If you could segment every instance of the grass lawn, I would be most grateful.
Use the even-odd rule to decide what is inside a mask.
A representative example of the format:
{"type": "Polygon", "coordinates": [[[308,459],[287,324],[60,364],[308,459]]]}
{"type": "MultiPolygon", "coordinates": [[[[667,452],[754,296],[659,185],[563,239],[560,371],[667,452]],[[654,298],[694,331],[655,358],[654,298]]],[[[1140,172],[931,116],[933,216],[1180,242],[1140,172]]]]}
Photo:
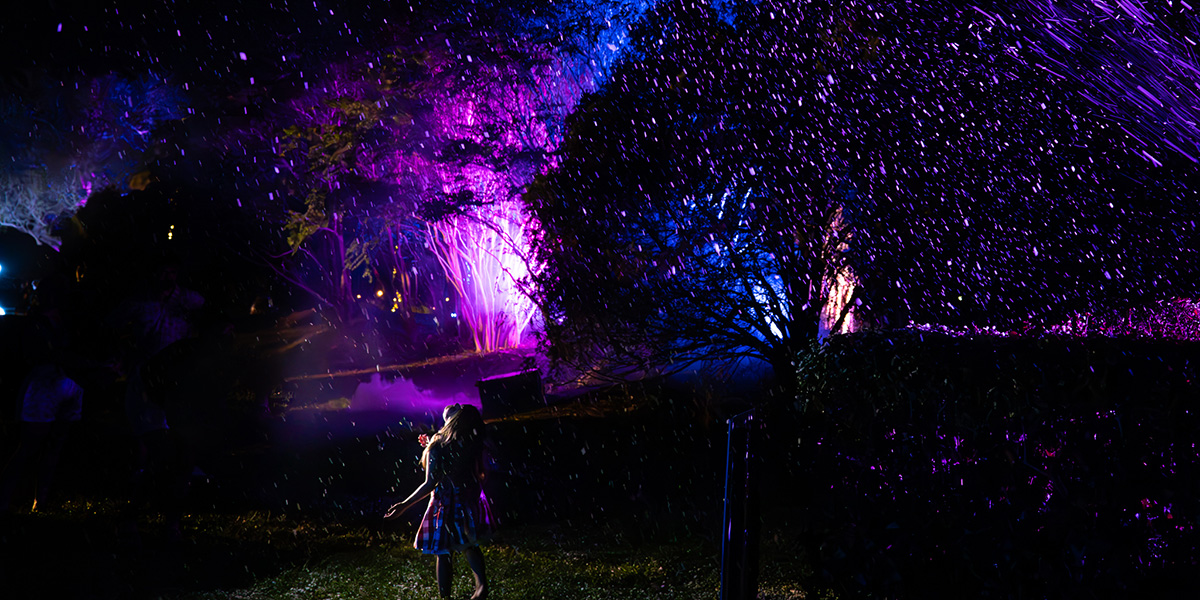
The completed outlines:
{"type": "MultiPolygon", "coordinates": [[[[117,504],[72,501],[38,514],[18,513],[6,524],[4,578],[17,584],[5,598],[153,598],[189,600],[437,598],[432,559],[410,548],[410,523],[382,531],[370,527],[267,512],[192,514],[185,516],[182,542],[167,541],[158,515],[144,515],[137,546],[116,534],[117,504]]],[[[707,532],[661,530],[650,535],[633,523],[603,526],[592,523],[560,523],[549,525],[519,525],[503,529],[484,548],[494,599],[617,599],[717,598],[719,594],[719,546],[707,532]]],[[[829,597],[805,592],[799,583],[812,578],[785,540],[767,535],[764,541],[760,599],[781,599],[829,597]]],[[[466,564],[456,562],[455,598],[466,598],[474,587],[466,564]]]]}
{"type": "MultiPolygon", "coordinates": [[[[592,526],[579,533],[564,526],[545,527],[527,526],[502,534],[485,547],[488,572],[493,584],[492,597],[518,600],[552,598],[627,600],[678,598],[717,598],[719,594],[719,547],[697,536],[683,534],[667,539],[632,542],[621,533],[592,526]]],[[[362,532],[331,536],[362,541],[362,548],[331,552],[240,589],[185,593],[168,597],[184,599],[331,599],[436,598],[432,559],[409,548],[407,537],[393,536],[378,540],[362,532]]],[[[795,562],[768,558],[760,599],[809,598],[797,585],[801,575],[795,562]]],[[[455,596],[466,598],[474,585],[466,565],[459,561],[456,565],[455,596]]]]}
{"type": "MultiPolygon", "coordinates": [[[[392,525],[378,519],[385,507],[418,483],[416,431],[404,429],[354,431],[356,417],[333,411],[291,414],[270,424],[268,443],[235,445],[212,466],[213,483],[195,485],[187,502],[181,541],[168,540],[161,515],[152,511],[137,515],[140,534],[136,542],[121,534],[123,460],[116,426],[100,417],[76,433],[63,455],[61,503],[35,513],[19,512],[0,524],[0,592],[2,599],[310,599],[437,598],[433,560],[410,547],[419,511],[392,525]]],[[[501,514],[501,529],[484,548],[494,599],[604,599],[718,598],[724,426],[720,419],[697,419],[693,403],[641,397],[631,401],[584,401],[492,424],[500,470],[491,485],[495,504],[513,509],[501,514]]],[[[827,591],[805,588],[817,579],[798,543],[772,518],[763,526],[760,599],[832,598],[827,591]]],[[[467,598],[474,585],[463,561],[456,565],[456,598],[467,598]]]]}
{"type": "MultiPolygon", "coordinates": [[[[562,527],[529,527],[505,533],[484,548],[494,598],[532,599],[536,598],[625,599],[658,598],[711,598],[717,595],[717,563],[715,551],[702,542],[679,538],[628,546],[619,534],[596,531],[580,536],[567,535],[562,527]]],[[[349,534],[362,542],[361,548],[326,553],[241,589],[179,594],[173,598],[319,599],[436,598],[432,559],[408,547],[408,537],[392,536],[372,540],[367,534],[349,534]]],[[[474,586],[468,570],[461,560],[456,563],[455,597],[466,597],[474,586]]]]}

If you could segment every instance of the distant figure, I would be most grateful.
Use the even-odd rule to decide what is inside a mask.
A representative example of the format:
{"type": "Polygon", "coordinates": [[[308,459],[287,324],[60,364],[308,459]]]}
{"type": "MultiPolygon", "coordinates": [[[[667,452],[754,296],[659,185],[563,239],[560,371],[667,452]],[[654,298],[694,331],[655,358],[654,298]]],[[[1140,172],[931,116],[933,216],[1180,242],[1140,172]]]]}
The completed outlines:
{"type": "Polygon", "coordinates": [[[169,430],[167,405],[173,400],[160,393],[172,387],[156,381],[151,371],[172,371],[162,364],[168,356],[163,350],[194,335],[192,315],[204,305],[204,297],[179,285],[177,268],[168,264],[159,271],[148,296],[124,304],[118,311],[115,325],[126,332],[127,343],[121,364],[126,378],[125,412],[133,438],[133,461],[129,484],[130,504],[120,526],[122,534],[136,542],[137,534],[136,515],[150,498],[157,500],[163,508],[169,539],[179,539],[183,499],[187,489],[186,462],[176,436],[169,430]]]}
{"type": "Polygon", "coordinates": [[[22,337],[20,346],[33,365],[22,386],[20,407],[21,437],[17,449],[0,474],[0,511],[10,511],[13,495],[33,463],[38,462],[33,510],[45,506],[60,455],[73,424],[81,420],[83,389],[67,375],[64,366],[80,362],[67,354],[68,338],[61,309],[67,292],[67,282],[57,275],[39,283],[30,329],[22,337]]]}
{"type": "Polygon", "coordinates": [[[431,439],[419,438],[424,446],[421,462],[426,471],[425,481],[403,501],[392,506],[384,516],[387,520],[395,519],[430,494],[430,498],[413,546],[422,553],[436,555],[436,575],[439,593],[442,598],[451,598],[452,572],[451,553],[462,551],[475,578],[474,600],[486,598],[488,591],[483,554],[478,545],[492,534],[493,522],[486,497],[482,491],[485,424],[477,408],[467,404],[454,404],[446,407],[443,413],[445,424],[431,439]]]}
{"type": "Polygon", "coordinates": [[[144,369],[149,361],[169,346],[194,335],[191,316],[204,305],[204,299],[200,294],[179,285],[177,269],[171,265],[161,269],[148,296],[131,302],[126,302],[118,312],[116,326],[126,331],[127,342],[122,362],[127,381],[126,414],[135,437],[168,429],[162,398],[152,398],[147,393],[144,369]]]}
{"type": "Polygon", "coordinates": [[[81,420],[83,390],[76,382],[69,378],[59,365],[46,363],[35,367],[28,378],[23,392],[21,414],[21,437],[18,448],[0,476],[0,511],[10,511],[13,493],[24,477],[30,465],[40,458],[40,464],[36,476],[36,487],[32,510],[45,506],[58,460],[72,425],[81,420]]]}

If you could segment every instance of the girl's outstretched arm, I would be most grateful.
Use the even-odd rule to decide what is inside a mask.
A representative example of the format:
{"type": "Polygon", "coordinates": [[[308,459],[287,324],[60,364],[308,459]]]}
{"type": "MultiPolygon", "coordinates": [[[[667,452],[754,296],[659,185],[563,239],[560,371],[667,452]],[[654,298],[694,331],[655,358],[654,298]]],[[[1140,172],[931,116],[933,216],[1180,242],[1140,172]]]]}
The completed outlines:
{"type": "Polygon", "coordinates": [[[432,492],[435,486],[436,482],[433,481],[429,465],[427,464],[424,482],[403,501],[392,505],[384,516],[384,520],[391,520],[397,518],[414,505],[418,503],[432,492]]]}

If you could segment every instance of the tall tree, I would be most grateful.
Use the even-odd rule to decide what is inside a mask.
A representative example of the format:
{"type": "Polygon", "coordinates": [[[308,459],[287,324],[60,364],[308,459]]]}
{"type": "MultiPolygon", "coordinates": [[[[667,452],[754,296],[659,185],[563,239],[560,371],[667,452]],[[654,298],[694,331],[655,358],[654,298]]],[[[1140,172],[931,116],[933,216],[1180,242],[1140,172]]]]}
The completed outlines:
{"type": "MultiPolygon", "coordinates": [[[[794,356],[818,336],[820,322],[834,331],[852,317],[900,326],[913,322],[1005,327],[1085,303],[1106,285],[1115,293],[1129,293],[1153,281],[1103,261],[1141,252],[1135,244],[1095,254],[1085,238],[1105,229],[1136,239],[1145,226],[1118,213],[1131,187],[1118,185],[1116,174],[1136,165],[1127,137],[1062,83],[1030,60],[1017,28],[992,27],[987,11],[954,1],[888,7],[775,1],[738,4],[728,19],[699,3],[675,2],[660,5],[641,25],[633,58],[618,66],[612,80],[573,115],[558,167],[539,181],[527,198],[544,230],[536,257],[546,268],[536,279],[554,349],[588,365],[658,366],[758,358],[787,371],[794,356]],[[1065,273],[1084,277],[1078,285],[1054,284],[1065,273]]],[[[1186,266],[1163,251],[1154,251],[1162,263],[1186,266]]]]}
{"type": "Polygon", "coordinates": [[[363,77],[333,77],[326,85],[328,95],[298,106],[295,112],[297,123],[284,129],[280,146],[284,179],[292,195],[302,198],[303,210],[293,210],[286,226],[291,253],[306,260],[292,268],[318,275],[315,282],[293,276],[293,281],[327,303],[343,321],[352,319],[354,306],[353,272],[364,267],[370,254],[367,244],[379,239],[379,231],[374,236],[354,229],[364,225],[370,215],[382,209],[397,209],[402,200],[397,198],[399,189],[395,184],[395,164],[390,159],[393,128],[411,125],[411,116],[387,97],[393,83],[391,78],[380,78],[375,86],[367,85],[363,77]]]}
{"type": "Polygon", "coordinates": [[[703,5],[678,2],[654,10],[636,33],[633,59],[623,62],[600,93],[585,99],[568,120],[569,131],[556,168],[537,181],[527,198],[543,230],[537,241],[537,260],[543,267],[536,280],[553,352],[584,366],[646,369],[711,360],[732,361],[754,357],[785,369],[797,349],[815,334],[816,315],[823,304],[822,281],[829,276],[837,241],[833,227],[840,203],[836,182],[822,174],[828,164],[791,164],[780,152],[802,141],[805,130],[757,130],[774,139],[769,146],[755,145],[747,130],[763,121],[738,118],[769,109],[743,95],[761,87],[748,81],[761,68],[742,58],[749,35],[722,22],[703,5]]]}
{"type": "Polygon", "coordinates": [[[0,226],[13,227],[56,249],[62,243],[56,228],[72,217],[92,192],[111,186],[124,190],[143,187],[149,182],[144,173],[156,142],[154,128],[179,116],[182,94],[154,75],[134,79],[113,75],[52,82],[42,76],[26,75],[21,86],[9,85],[0,102],[0,226]]]}
{"type": "Polygon", "coordinates": [[[521,287],[529,271],[527,241],[532,224],[519,201],[520,190],[542,169],[560,140],[563,118],[603,72],[612,49],[595,21],[625,13],[599,9],[625,3],[587,3],[583,14],[547,2],[521,7],[485,3],[446,13],[419,12],[389,21],[390,44],[379,52],[361,54],[326,72],[319,84],[293,104],[298,125],[285,130],[281,148],[287,164],[281,167],[306,206],[294,212],[289,225],[292,255],[305,257],[311,266],[323,264],[304,244],[323,238],[332,261],[312,273],[327,273],[312,293],[336,298],[324,289],[340,289],[341,298],[350,299],[347,279],[353,271],[381,277],[378,293],[403,305],[401,289],[412,288],[404,258],[386,252],[415,229],[425,236],[421,250],[432,251],[457,297],[459,318],[467,325],[476,351],[510,347],[527,340],[536,309],[521,287]],[[352,209],[345,201],[333,208],[330,198],[356,198],[356,186],[371,182],[380,201],[358,202],[352,231],[333,227],[338,211],[352,209]]]}

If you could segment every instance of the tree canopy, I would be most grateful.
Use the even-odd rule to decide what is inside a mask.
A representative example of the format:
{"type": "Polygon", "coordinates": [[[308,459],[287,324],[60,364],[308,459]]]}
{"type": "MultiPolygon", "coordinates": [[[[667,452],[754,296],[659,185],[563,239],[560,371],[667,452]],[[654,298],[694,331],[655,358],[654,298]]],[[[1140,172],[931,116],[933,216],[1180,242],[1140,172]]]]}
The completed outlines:
{"type": "Polygon", "coordinates": [[[1172,236],[1195,239],[1195,224],[1177,186],[1146,192],[1171,178],[1137,155],[1129,136],[1079,93],[1079,87],[1043,69],[1019,26],[999,27],[985,8],[950,1],[888,7],[779,1],[737,4],[731,14],[718,14],[702,3],[662,2],[636,30],[629,59],[619,64],[609,82],[572,114],[557,168],[538,181],[527,198],[544,231],[538,241],[538,294],[546,310],[552,348],[597,365],[598,355],[621,364],[685,364],[697,360],[759,358],[783,368],[817,336],[822,309],[835,328],[851,317],[885,327],[924,323],[1014,328],[1032,320],[1047,323],[1100,304],[1164,293],[1157,283],[1191,270],[1186,244],[1143,245],[1139,240],[1163,240],[1146,219],[1152,214],[1172,214],[1172,236]]]}

